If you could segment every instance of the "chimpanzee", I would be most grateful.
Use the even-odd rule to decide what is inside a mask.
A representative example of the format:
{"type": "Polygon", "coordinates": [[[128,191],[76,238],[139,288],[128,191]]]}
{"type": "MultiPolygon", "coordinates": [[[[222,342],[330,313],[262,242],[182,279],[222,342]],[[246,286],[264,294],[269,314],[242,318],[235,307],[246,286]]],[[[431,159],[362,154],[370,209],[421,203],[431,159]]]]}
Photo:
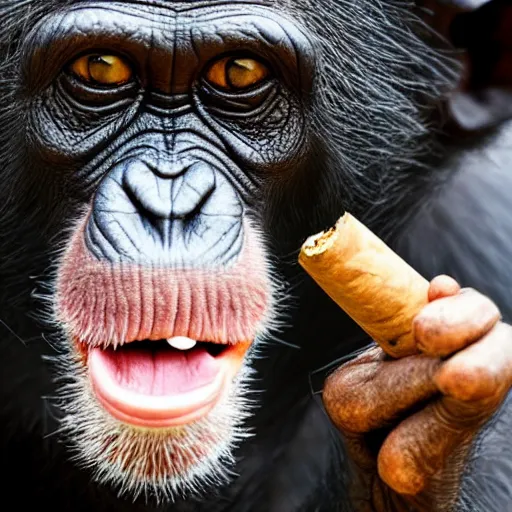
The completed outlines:
{"type": "Polygon", "coordinates": [[[512,381],[512,138],[510,95],[512,88],[512,8],[510,1],[304,0],[4,0],[0,2],[0,244],[0,397],[2,486],[5,510],[225,512],[443,511],[506,511],[512,502],[512,405],[507,398],[512,381]],[[428,303],[412,323],[420,354],[391,360],[302,270],[296,259],[306,237],[332,225],[346,211],[353,213],[430,281],[428,303]]]}

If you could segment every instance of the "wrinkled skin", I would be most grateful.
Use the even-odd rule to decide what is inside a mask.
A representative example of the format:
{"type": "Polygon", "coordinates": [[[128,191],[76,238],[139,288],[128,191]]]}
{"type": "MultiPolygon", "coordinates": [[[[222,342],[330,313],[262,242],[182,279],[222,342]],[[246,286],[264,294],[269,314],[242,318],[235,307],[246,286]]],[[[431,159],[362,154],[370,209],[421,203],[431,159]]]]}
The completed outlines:
{"type": "Polygon", "coordinates": [[[432,280],[429,291],[429,303],[414,320],[415,339],[421,354],[397,360],[388,360],[381,348],[374,348],[342,367],[329,377],[324,390],[324,400],[330,416],[345,435],[349,452],[359,469],[361,482],[355,485],[353,499],[359,510],[407,510],[410,503],[420,510],[453,510],[457,497],[456,487],[460,484],[460,471],[465,465],[467,454],[479,431],[496,411],[506,397],[512,383],[512,327],[501,322],[499,309],[487,298],[470,289],[461,290],[457,282],[444,275],[432,280]],[[385,429],[387,436],[376,454],[370,440],[378,429],[385,429]],[[413,414],[406,413],[419,404],[423,407],[413,414]]]}
{"type": "Polygon", "coordinates": [[[0,37],[0,149],[3,161],[0,192],[0,420],[4,495],[13,494],[20,510],[43,507],[59,510],[295,512],[308,511],[503,511],[512,501],[512,449],[510,445],[512,362],[511,260],[512,256],[512,128],[508,99],[512,85],[509,54],[511,13],[507,2],[417,2],[434,13],[394,1],[347,0],[223,2],[10,0],[0,4],[3,31],[0,37]],[[428,304],[413,323],[420,354],[390,361],[357,326],[300,270],[295,258],[305,237],[332,224],[344,210],[351,211],[431,281],[428,304]],[[89,354],[134,342],[147,343],[178,335],[241,348],[233,353],[226,396],[192,422],[139,429],[101,401],[89,354]],[[420,23],[420,17],[461,49],[455,52],[420,23]],[[480,33],[463,31],[478,19],[486,19],[480,33]]]}

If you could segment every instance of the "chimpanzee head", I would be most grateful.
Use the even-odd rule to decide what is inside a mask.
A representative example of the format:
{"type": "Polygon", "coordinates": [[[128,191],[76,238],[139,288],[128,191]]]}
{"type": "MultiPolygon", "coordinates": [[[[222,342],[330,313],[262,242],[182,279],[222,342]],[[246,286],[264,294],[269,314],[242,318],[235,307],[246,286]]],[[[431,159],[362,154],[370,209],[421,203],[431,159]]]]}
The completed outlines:
{"type": "MultiPolygon", "coordinates": [[[[250,412],[245,390],[266,385],[249,379],[255,350],[287,313],[276,307],[284,278],[298,274],[294,256],[306,235],[331,223],[346,207],[372,225],[388,226],[382,216],[390,211],[403,212],[422,180],[412,180],[411,162],[427,148],[425,123],[447,79],[443,61],[416,35],[412,20],[391,2],[279,1],[42,1],[14,2],[4,16],[2,79],[5,86],[2,102],[3,211],[4,258],[2,298],[17,288],[6,309],[26,303],[34,274],[45,285],[52,313],[44,324],[45,337],[58,354],[60,428],[79,463],[91,468],[98,479],[135,494],[149,492],[168,498],[224,477],[236,443],[245,438],[244,420],[250,412]]],[[[30,306],[38,317],[44,304],[37,296],[30,306]]],[[[317,342],[305,336],[298,340],[305,348],[317,342]]],[[[31,320],[29,330],[41,329],[31,320]]]]}

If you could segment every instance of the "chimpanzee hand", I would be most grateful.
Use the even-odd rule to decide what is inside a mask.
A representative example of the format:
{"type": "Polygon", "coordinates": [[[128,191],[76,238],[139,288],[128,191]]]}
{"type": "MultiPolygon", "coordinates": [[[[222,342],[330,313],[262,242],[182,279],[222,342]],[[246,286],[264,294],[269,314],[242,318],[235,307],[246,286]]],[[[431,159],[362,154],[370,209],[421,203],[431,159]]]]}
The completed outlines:
{"type": "Polygon", "coordinates": [[[356,510],[383,512],[409,510],[436,512],[453,510],[468,453],[479,432],[504,400],[512,384],[512,326],[500,322],[500,312],[491,300],[472,289],[461,289],[451,277],[439,276],[430,283],[429,303],[414,320],[414,333],[421,354],[397,360],[390,360],[380,348],[374,348],[339,369],[328,378],[324,390],[324,403],[331,418],[344,435],[349,453],[356,466],[356,478],[352,486],[352,497],[356,510]]]}

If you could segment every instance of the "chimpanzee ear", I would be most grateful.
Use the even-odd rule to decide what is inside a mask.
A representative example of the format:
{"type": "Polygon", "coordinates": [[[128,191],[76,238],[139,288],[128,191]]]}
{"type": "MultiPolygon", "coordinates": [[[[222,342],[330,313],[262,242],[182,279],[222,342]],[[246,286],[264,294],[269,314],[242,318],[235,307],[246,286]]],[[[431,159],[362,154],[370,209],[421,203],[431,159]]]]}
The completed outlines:
{"type": "Polygon", "coordinates": [[[454,120],[462,129],[470,131],[485,129],[499,124],[512,118],[512,5],[509,1],[497,0],[445,0],[440,6],[448,4],[462,10],[454,17],[450,26],[448,36],[456,47],[465,51],[467,67],[464,79],[459,90],[454,92],[449,102],[450,110],[454,120]]]}

